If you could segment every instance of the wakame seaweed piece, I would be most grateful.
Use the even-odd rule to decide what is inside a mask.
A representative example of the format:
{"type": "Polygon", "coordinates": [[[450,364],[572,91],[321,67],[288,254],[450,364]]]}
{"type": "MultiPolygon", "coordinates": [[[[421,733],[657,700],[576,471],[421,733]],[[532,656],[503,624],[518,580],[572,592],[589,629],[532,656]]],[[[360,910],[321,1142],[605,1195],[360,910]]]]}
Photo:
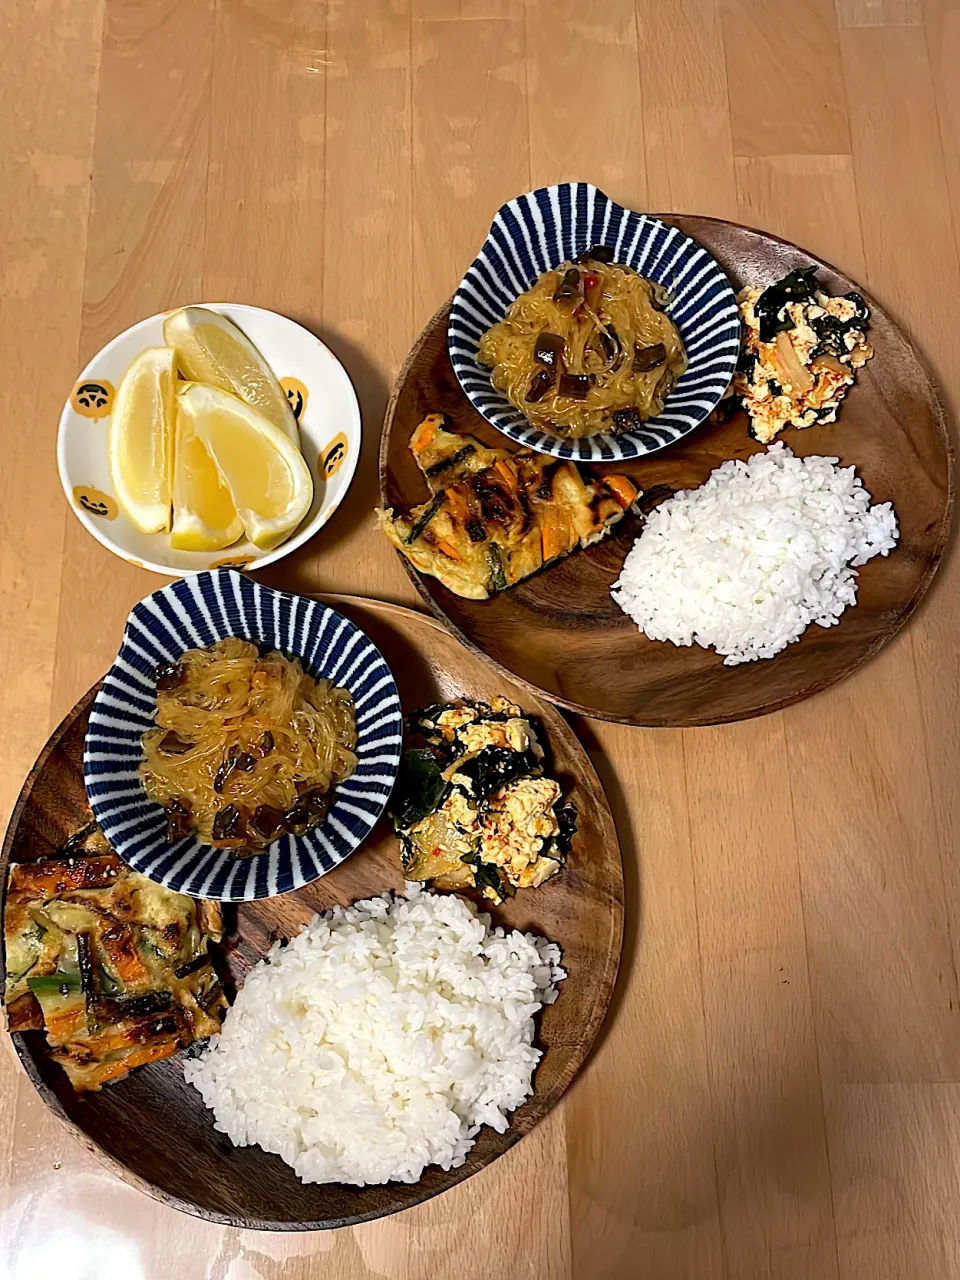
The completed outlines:
{"type": "Polygon", "coordinates": [[[811,353],[814,357],[821,354],[831,354],[839,357],[846,354],[844,336],[851,322],[846,324],[836,317],[826,313],[821,316],[811,318],[809,322],[819,340],[817,347],[811,353]]]}
{"type": "Polygon", "coordinates": [[[743,346],[739,354],[737,364],[737,369],[744,377],[748,384],[752,383],[758,361],[758,357],[757,353],[743,346]]]}
{"type": "Polygon", "coordinates": [[[870,313],[868,305],[862,295],[859,292],[851,291],[842,296],[847,300],[853,302],[856,307],[856,313],[852,320],[846,323],[850,325],[856,324],[859,327],[864,327],[868,324],[870,313]]]}
{"type": "Polygon", "coordinates": [[[418,725],[424,722],[434,725],[442,713],[459,705],[457,702],[445,701],[439,701],[417,710],[409,715],[410,722],[418,725]]]}
{"type": "Polygon", "coordinates": [[[445,497],[445,490],[440,489],[417,519],[404,540],[407,546],[416,541],[423,533],[443,504],[445,497]]]}
{"type": "Polygon", "coordinates": [[[789,302],[809,303],[815,299],[817,266],[795,270],[764,290],[753,307],[758,321],[760,342],[772,342],[778,333],[793,328],[795,324],[788,314],[781,318],[780,313],[789,302]]]}
{"type": "Polygon", "coordinates": [[[502,747],[490,746],[484,748],[474,757],[458,765],[457,774],[467,777],[472,785],[470,793],[475,802],[486,800],[501,787],[522,777],[538,776],[542,775],[542,767],[537,757],[531,749],[521,752],[502,747]]]}
{"type": "Polygon", "coordinates": [[[491,542],[488,547],[488,560],[491,573],[491,585],[494,591],[506,590],[508,584],[505,572],[500,548],[497,543],[491,542]]]}
{"type": "Polygon", "coordinates": [[[544,368],[537,371],[532,379],[525,398],[526,402],[531,403],[540,402],[553,385],[556,379],[556,372],[551,368],[544,368]]]}
{"type": "Polygon", "coordinates": [[[476,887],[490,887],[500,898],[514,896],[515,890],[501,874],[495,866],[478,859],[470,863],[474,873],[476,887]]]}
{"type": "Polygon", "coordinates": [[[475,517],[470,517],[466,522],[464,527],[468,537],[472,543],[480,543],[486,541],[486,533],[481,521],[475,517]]]}
{"type": "Polygon", "coordinates": [[[827,354],[842,358],[849,354],[845,341],[846,334],[853,332],[859,335],[868,327],[869,312],[860,295],[853,293],[845,295],[846,299],[862,306],[853,317],[845,321],[826,313],[820,316],[812,317],[809,322],[820,341],[812,353],[812,357],[827,354]]]}
{"type": "Polygon", "coordinates": [[[711,414],[711,420],[719,424],[723,424],[730,421],[735,414],[741,407],[740,397],[735,394],[723,397],[711,414]]]}
{"type": "Polygon", "coordinates": [[[559,830],[546,844],[543,851],[545,856],[562,859],[570,851],[573,838],[577,830],[578,821],[576,809],[570,804],[556,807],[554,811],[559,830]]]}
{"type": "Polygon", "coordinates": [[[443,775],[441,767],[431,751],[424,749],[407,750],[402,757],[390,806],[390,810],[396,829],[407,829],[437,810],[442,803],[449,786],[443,775]]]}
{"type": "Polygon", "coordinates": [[[556,369],[564,347],[564,341],[562,337],[544,329],[536,338],[534,350],[534,358],[548,369],[556,369]]]}
{"type": "Polygon", "coordinates": [[[402,868],[406,871],[418,856],[418,850],[409,836],[403,831],[397,832],[400,843],[400,856],[402,868]]]}
{"type": "Polygon", "coordinates": [[[505,711],[496,711],[487,703],[464,699],[457,705],[472,708],[477,714],[478,722],[491,723],[504,722],[511,719],[516,718],[512,713],[505,711]]]}
{"type": "Polygon", "coordinates": [[[457,465],[476,451],[473,443],[468,443],[449,457],[441,460],[426,469],[425,475],[431,478],[443,473],[447,469],[457,465]]]}

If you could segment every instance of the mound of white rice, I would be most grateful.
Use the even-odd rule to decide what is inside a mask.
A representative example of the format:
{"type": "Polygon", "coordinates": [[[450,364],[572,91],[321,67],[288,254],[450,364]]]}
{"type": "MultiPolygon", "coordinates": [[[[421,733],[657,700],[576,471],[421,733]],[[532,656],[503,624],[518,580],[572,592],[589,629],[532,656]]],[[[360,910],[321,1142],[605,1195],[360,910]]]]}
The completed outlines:
{"type": "Polygon", "coordinates": [[[800,459],[780,443],[748,460],[723,462],[699,489],[678,492],[654,510],[628,556],[611,594],[649,638],[686,646],[695,643],[724,655],[726,666],[773,656],[799,637],[812,621],[825,628],[835,624],[846,607],[856,603],[856,566],[893,549],[899,532],[891,503],[870,506],[870,497],[852,468],[839,468],[837,458],[816,456],[800,459]]]}
{"type": "Polygon", "coordinates": [[[278,943],[249,975],[217,1036],[202,1056],[185,1064],[185,1075],[214,1112],[217,1126],[237,1145],[258,1145],[281,1156],[304,1182],[375,1183],[418,1180],[428,1163],[450,1168],[462,1164],[481,1124],[505,1131],[510,1113],[532,1093],[532,1074],[542,1052],[532,1046],[535,1012],[557,998],[556,984],[564,977],[558,946],[534,935],[489,928],[489,919],[457,896],[434,894],[408,882],[405,897],[378,897],[320,915],[285,947],[278,943]]]}

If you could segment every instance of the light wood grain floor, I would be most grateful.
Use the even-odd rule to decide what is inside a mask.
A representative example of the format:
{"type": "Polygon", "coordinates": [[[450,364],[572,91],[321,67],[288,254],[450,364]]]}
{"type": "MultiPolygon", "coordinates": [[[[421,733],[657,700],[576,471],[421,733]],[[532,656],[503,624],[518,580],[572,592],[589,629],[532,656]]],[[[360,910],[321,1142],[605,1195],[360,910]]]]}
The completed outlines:
{"type": "MultiPolygon", "coordinates": [[[[68,512],[57,481],[53,441],[60,407],[78,367],[119,330],[143,316],[185,301],[228,299],[273,307],[316,329],[344,360],[363,400],[365,451],[352,493],[324,535],[268,578],[293,588],[346,590],[412,603],[409,583],[373,530],[375,451],[387,390],[415,333],[457,282],[501,200],[545,182],[585,177],[636,209],[688,211],[742,220],[796,240],[855,275],[896,313],[921,346],[955,405],[960,390],[960,9],[954,0],[308,0],[6,0],[0,10],[0,338],[2,421],[0,583],[0,803],[6,813],[49,730],[109,663],[128,608],[160,581],[109,556],[68,512]]],[[[42,1108],[7,1047],[0,1054],[0,1274],[6,1280],[279,1280],[721,1280],[952,1280],[960,1274],[960,783],[960,566],[954,557],[917,620],[881,657],[841,687],[784,713],[740,726],[672,733],[577,722],[615,803],[627,867],[629,927],[617,1007],[600,1052],[559,1112],[495,1166],[457,1190],[400,1217],[337,1234],[268,1236],[212,1227],[159,1208],[105,1173],[42,1108]]]]}

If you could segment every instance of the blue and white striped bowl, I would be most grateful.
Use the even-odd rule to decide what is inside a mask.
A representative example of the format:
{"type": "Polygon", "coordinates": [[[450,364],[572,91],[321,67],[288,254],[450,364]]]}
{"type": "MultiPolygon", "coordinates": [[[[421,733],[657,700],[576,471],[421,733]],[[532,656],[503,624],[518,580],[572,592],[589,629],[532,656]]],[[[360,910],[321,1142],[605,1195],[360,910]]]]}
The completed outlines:
{"type": "Polygon", "coordinates": [[[566,183],[536,190],[506,203],[496,214],[487,238],[454,295],[448,329],[449,350],[453,367],[464,391],[484,419],[517,443],[561,458],[603,462],[644,456],[681,438],[707,418],[732,380],[739,350],[740,326],[734,291],[719,264],[694,240],[656,218],[626,210],[589,183],[566,183]],[[509,306],[545,272],[601,243],[612,249],[614,259],[668,289],[672,300],[666,309],[681,333],[690,364],[675,384],[661,414],[632,431],[571,440],[539,431],[491,384],[491,371],[477,361],[478,345],[483,332],[504,318],[509,306]]]}
{"type": "Polygon", "coordinates": [[[347,858],[366,838],[386,805],[397,774],[402,746],[402,714],[396,683],[382,655],[362,630],[337,612],[317,602],[269,589],[231,570],[201,572],[163,588],[137,604],[128,618],[120,651],[93,703],[84,748],[84,781],[93,813],[113,848],[136,870],[167,887],[195,897],[237,902],[267,897],[297,888],[325,874],[347,858]],[[241,637],[299,657],[310,675],[329,678],[352,694],[356,710],[358,767],[352,777],[336,789],[334,803],[323,825],[304,836],[285,836],[251,858],[239,858],[190,838],[168,842],[163,808],[148,799],[139,777],[143,733],[155,723],[157,668],[192,648],[206,647],[227,636],[241,637]]]}

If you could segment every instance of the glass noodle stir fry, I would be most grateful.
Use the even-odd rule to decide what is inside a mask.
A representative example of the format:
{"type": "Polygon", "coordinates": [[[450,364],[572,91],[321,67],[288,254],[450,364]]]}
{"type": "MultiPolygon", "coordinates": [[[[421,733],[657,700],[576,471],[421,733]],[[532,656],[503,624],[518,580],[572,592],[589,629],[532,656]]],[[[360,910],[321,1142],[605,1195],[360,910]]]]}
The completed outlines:
{"type": "Polygon", "coordinates": [[[355,771],[357,734],[353,703],[348,691],[306,674],[298,661],[275,651],[261,656],[256,645],[238,638],[224,638],[209,648],[186,651],[178,662],[158,672],[157,726],[145,732],[141,776],[148,796],[166,809],[171,840],[195,831],[204,843],[241,852],[265,847],[284,833],[302,834],[323,822],[329,807],[329,793],[355,771]]]}
{"type": "Polygon", "coordinates": [[[668,297],[658,284],[645,280],[629,267],[610,262],[611,250],[599,246],[545,274],[510,307],[504,320],[490,328],[479,341],[479,360],[492,368],[492,382],[536,428],[570,438],[628,430],[659,414],[674,383],[688,366],[683,344],[675,324],[664,310],[668,297]]]}

